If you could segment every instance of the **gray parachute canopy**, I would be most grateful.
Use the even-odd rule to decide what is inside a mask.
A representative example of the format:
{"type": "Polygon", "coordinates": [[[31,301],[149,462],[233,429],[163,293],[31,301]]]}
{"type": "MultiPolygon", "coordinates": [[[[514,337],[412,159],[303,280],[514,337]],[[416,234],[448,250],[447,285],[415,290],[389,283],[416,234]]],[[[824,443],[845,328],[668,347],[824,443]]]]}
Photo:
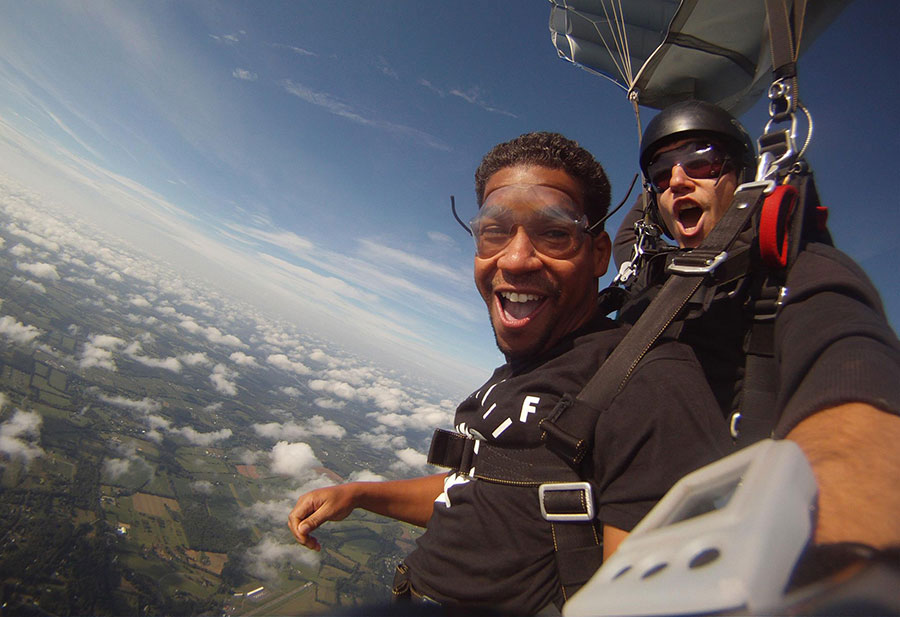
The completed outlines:
{"type": "MultiPolygon", "coordinates": [[[[741,114],[767,89],[772,80],[772,65],[765,0],[550,0],[552,5],[550,17],[551,38],[560,57],[614,81],[641,105],[661,109],[672,103],[691,98],[700,99],[720,105],[735,115],[741,114]]],[[[802,26],[801,51],[834,20],[849,0],[812,0],[806,8],[802,26]]]]}

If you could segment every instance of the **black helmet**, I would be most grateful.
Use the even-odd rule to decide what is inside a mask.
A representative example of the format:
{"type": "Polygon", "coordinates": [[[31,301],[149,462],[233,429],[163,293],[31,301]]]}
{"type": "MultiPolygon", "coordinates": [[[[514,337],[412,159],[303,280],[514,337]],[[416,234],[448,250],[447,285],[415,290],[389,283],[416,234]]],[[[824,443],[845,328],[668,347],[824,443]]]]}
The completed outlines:
{"type": "Polygon", "coordinates": [[[740,176],[742,182],[752,180],[756,171],[756,155],[754,143],[749,134],[739,122],[726,111],[715,105],[699,100],[689,100],[674,104],[664,109],[651,120],[643,134],[640,146],[640,167],[646,179],[648,177],[647,166],[655,152],[665,144],[685,137],[708,135],[723,143],[733,157],[738,159],[742,172],[740,176]]]}

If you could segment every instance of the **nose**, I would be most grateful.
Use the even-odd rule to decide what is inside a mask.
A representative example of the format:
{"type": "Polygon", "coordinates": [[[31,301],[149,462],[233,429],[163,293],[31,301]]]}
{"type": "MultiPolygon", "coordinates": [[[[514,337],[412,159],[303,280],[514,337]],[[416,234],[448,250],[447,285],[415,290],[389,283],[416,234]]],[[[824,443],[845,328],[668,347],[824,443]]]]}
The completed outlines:
{"type": "Polygon", "coordinates": [[[680,164],[677,164],[672,167],[670,180],[669,184],[669,188],[673,191],[687,187],[691,181],[691,179],[681,166],[680,164]]]}
{"type": "Polygon", "coordinates": [[[519,226],[509,244],[500,252],[497,263],[498,268],[512,272],[525,272],[538,269],[543,265],[524,227],[519,226]]]}

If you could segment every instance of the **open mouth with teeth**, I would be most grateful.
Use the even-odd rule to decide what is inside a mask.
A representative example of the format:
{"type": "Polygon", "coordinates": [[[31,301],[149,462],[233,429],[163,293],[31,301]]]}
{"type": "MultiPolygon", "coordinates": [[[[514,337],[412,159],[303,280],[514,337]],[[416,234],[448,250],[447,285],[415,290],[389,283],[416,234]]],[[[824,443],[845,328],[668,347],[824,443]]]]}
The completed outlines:
{"type": "Polygon", "coordinates": [[[543,306],[546,296],[528,293],[521,293],[504,291],[497,293],[497,299],[499,304],[501,317],[506,325],[513,326],[521,326],[528,322],[536,313],[543,306]]]}
{"type": "Polygon", "coordinates": [[[690,233],[695,231],[699,226],[703,211],[700,207],[691,204],[687,204],[679,210],[677,215],[678,221],[685,232],[690,233]]]}

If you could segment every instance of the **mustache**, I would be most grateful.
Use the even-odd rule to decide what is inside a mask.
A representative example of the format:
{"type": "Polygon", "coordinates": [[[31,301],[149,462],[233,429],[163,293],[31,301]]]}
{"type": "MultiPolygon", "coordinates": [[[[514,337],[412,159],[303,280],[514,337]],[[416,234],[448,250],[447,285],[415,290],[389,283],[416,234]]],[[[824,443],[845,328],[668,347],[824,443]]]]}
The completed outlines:
{"type": "Polygon", "coordinates": [[[501,286],[506,286],[526,288],[531,292],[535,292],[548,297],[556,297],[560,295],[560,290],[558,285],[539,274],[535,273],[528,273],[520,275],[498,272],[494,277],[492,281],[492,291],[501,286]]]}

